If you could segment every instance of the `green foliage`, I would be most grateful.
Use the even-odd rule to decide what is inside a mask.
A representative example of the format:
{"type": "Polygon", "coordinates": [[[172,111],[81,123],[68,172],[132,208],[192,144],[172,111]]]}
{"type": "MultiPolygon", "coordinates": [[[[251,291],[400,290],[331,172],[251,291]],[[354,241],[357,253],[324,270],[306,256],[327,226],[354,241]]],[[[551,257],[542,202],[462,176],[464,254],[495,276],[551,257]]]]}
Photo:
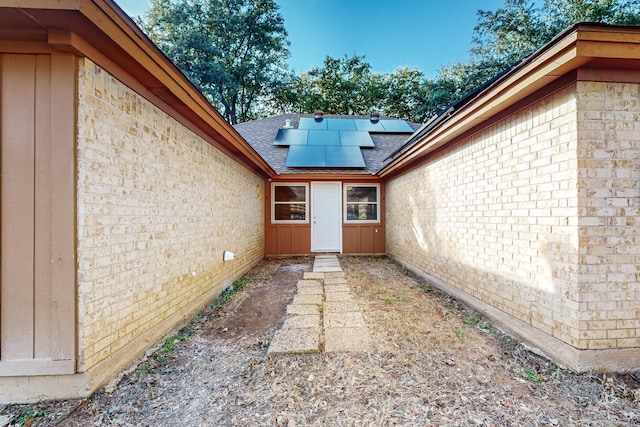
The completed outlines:
{"type": "Polygon", "coordinates": [[[29,405],[19,414],[17,418],[13,421],[14,425],[23,426],[31,424],[34,420],[38,418],[42,418],[46,413],[41,409],[36,409],[29,405]]]}
{"type": "Polygon", "coordinates": [[[153,356],[155,360],[160,361],[164,361],[169,359],[177,349],[176,343],[185,341],[189,337],[184,329],[176,334],[169,338],[154,352],[153,356]]]}
{"type": "Polygon", "coordinates": [[[262,98],[273,96],[291,74],[286,65],[288,41],[283,19],[274,0],[169,0],[152,0],[150,11],[138,22],[153,41],[180,69],[221,111],[226,120],[233,124],[248,119],[262,98]]]}
{"type": "Polygon", "coordinates": [[[481,321],[480,317],[479,317],[475,315],[472,315],[463,320],[463,323],[468,326],[472,326],[476,325],[481,321]]]}
{"type": "Polygon", "coordinates": [[[537,383],[541,383],[545,380],[542,377],[538,376],[537,372],[529,367],[525,367],[524,370],[526,379],[531,382],[537,383]]]}
{"type": "Polygon", "coordinates": [[[218,308],[223,306],[229,302],[233,296],[235,294],[244,288],[244,286],[249,282],[246,280],[236,280],[219,295],[217,299],[212,302],[211,307],[214,308],[218,308]]]}
{"type": "Polygon", "coordinates": [[[473,64],[476,72],[470,75],[468,80],[474,84],[488,80],[532,53],[550,41],[560,32],[572,25],[583,22],[630,25],[640,25],[640,3],[635,0],[546,0],[542,6],[537,8],[531,0],[505,0],[504,7],[493,12],[478,10],[478,23],[474,30],[472,54],[471,61],[463,66],[473,64]]]}
{"type": "Polygon", "coordinates": [[[504,6],[493,11],[478,10],[469,61],[443,65],[434,78],[426,78],[418,68],[399,68],[389,73],[374,73],[364,56],[326,57],[322,65],[295,76],[285,63],[289,55],[285,24],[275,0],[152,0],[150,10],[138,22],[156,44],[201,90],[231,124],[263,116],[285,112],[308,113],[320,109],[329,114],[350,114],[365,115],[375,111],[387,116],[424,123],[455,101],[540,48],[565,28],[579,22],[597,22],[613,24],[640,25],[640,3],[636,0],[545,0],[542,6],[532,0],[504,0],[504,6]]]}
{"type": "Polygon", "coordinates": [[[448,105],[518,62],[552,40],[556,35],[569,26],[582,22],[593,22],[613,24],[640,25],[640,2],[632,0],[546,0],[542,6],[538,8],[532,0],[505,0],[503,7],[493,11],[477,10],[478,23],[474,30],[470,60],[447,65],[440,68],[437,77],[429,82],[428,98],[424,108],[431,114],[442,110],[448,105]]]}
{"type": "Polygon", "coordinates": [[[470,337],[468,336],[470,335],[466,332],[459,330],[455,332],[455,334],[458,338],[462,339],[470,337]]]}
{"type": "Polygon", "coordinates": [[[311,113],[316,110],[321,110],[328,114],[366,115],[376,111],[384,115],[419,123],[425,120],[427,111],[425,107],[428,97],[426,81],[423,74],[416,68],[400,68],[390,73],[373,73],[370,65],[363,56],[355,55],[351,57],[333,58],[327,55],[322,66],[312,68],[309,72],[300,74],[296,79],[290,82],[289,90],[280,94],[280,110],[302,113],[311,113]]]}

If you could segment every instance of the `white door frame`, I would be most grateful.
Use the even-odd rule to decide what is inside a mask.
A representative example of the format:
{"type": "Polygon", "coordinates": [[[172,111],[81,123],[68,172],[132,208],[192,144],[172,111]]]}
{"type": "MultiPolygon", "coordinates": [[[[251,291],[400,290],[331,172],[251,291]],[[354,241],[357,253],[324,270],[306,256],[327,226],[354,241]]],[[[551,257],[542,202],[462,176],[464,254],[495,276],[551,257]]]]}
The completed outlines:
{"type": "Polygon", "coordinates": [[[311,252],[337,252],[342,253],[342,183],[333,181],[329,182],[324,181],[320,182],[311,182],[311,252]],[[322,188],[330,191],[330,199],[319,200],[315,197],[328,194],[317,189],[322,188]],[[321,234],[325,239],[318,239],[321,234]],[[316,215],[324,215],[318,219],[316,215]]]}

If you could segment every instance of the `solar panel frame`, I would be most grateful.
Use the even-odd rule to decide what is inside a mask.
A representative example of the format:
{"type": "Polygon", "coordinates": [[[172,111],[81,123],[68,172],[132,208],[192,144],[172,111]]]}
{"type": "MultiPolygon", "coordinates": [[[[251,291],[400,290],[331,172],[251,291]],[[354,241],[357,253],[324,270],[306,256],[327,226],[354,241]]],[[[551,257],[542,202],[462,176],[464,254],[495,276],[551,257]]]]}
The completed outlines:
{"type": "Polygon", "coordinates": [[[384,134],[385,130],[380,121],[374,122],[368,119],[354,119],[355,127],[356,125],[357,130],[361,131],[374,132],[380,132],[384,134]]]}
{"type": "Polygon", "coordinates": [[[341,145],[340,135],[339,131],[335,130],[308,130],[308,134],[307,145],[321,145],[326,146],[341,145]]]}
{"type": "Polygon", "coordinates": [[[308,130],[292,129],[279,129],[274,140],[273,145],[278,146],[305,145],[307,145],[308,135],[308,130]]]}
{"type": "Polygon", "coordinates": [[[366,166],[359,146],[325,146],[325,161],[326,167],[363,168],[366,166]]]}
{"type": "Polygon", "coordinates": [[[340,131],[340,137],[341,145],[346,146],[372,147],[376,147],[369,133],[364,131],[340,131]]]}
{"type": "Polygon", "coordinates": [[[357,130],[353,119],[331,118],[327,119],[327,126],[328,130],[351,131],[355,131],[357,130]]]}
{"type": "Polygon", "coordinates": [[[325,146],[295,145],[289,147],[285,166],[290,167],[325,167],[326,165],[325,146]]]}
{"type": "Polygon", "coordinates": [[[406,121],[402,120],[395,120],[383,119],[379,121],[384,128],[386,132],[391,133],[414,133],[414,129],[410,127],[406,121]]]}
{"type": "Polygon", "coordinates": [[[311,117],[301,117],[298,125],[298,129],[315,130],[324,130],[328,129],[327,124],[328,124],[327,119],[321,119],[317,120],[311,117]]]}

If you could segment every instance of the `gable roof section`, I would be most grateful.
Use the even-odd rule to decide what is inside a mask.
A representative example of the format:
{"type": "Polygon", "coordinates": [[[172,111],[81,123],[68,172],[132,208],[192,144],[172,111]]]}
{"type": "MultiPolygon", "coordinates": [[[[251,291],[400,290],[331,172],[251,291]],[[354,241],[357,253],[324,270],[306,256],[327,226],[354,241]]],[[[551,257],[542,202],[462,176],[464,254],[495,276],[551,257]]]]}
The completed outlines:
{"type": "Polygon", "coordinates": [[[266,177],[272,176],[274,172],[264,160],[238,134],[222,117],[200,92],[112,0],[3,0],[0,4],[0,52],[13,52],[19,46],[19,52],[67,52],[87,57],[148,98],[157,97],[173,111],[172,115],[197,132],[215,146],[261,176],[266,177]]]}
{"type": "Polygon", "coordinates": [[[583,23],[574,25],[558,35],[549,43],[514,66],[454,103],[419,129],[409,140],[386,159],[382,167],[374,172],[383,177],[397,175],[414,164],[427,155],[495,116],[505,109],[530,96],[542,88],[579,71],[582,75],[575,75],[575,78],[587,77],[607,81],[607,69],[615,68],[625,73],[631,83],[640,81],[640,27],[618,26],[602,24],[583,23]]]}
{"type": "MultiPolygon", "coordinates": [[[[293,167],[287,166],[287,160],[290,149],[290,143],[274,143],[284,127],[287,120],[289,120],[293,130],[298,130],[302,119],[303,128],[314,120],[312,115],[284,114],[242,123],[233,126],[269,164],[279,175],[366,175],[371,176],[384,165],[385,159],[395,150],[408,140],[411,134],[406,132],[417,130],[421,125],[408,123],[409,128],[390,128],[390,132],[380,133],[378,131],[366,132],[370,136],[373,146],[368,145],[354,146],[360,150],[364,163],[364,167],[328,167],[317,165],[310,165],[310,167],[293,167]]],[[[325,121],[330,124],[332,120],[334,125],[339,126],[350,120],[354,120],[354,127],[364,127],[369,120],[369,116],[325,115],[325,121]]],[[[392,126],[384,117],[379,121],[392,126]]]]}

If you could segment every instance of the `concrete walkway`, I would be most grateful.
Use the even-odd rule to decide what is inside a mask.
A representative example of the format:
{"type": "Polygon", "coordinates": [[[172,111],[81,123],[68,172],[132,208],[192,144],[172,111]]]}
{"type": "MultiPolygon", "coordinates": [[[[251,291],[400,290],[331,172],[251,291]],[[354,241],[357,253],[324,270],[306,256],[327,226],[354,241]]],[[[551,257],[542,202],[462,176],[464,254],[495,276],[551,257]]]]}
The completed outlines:
{"type": "Polygon", "coordinates": [[[335,255],[320,255],[315,257],[313,272],[305,272],[303,279],[297,282],[297,293],[293,301],[287,308],[287,316],[281,329],[276,332],[268,350],[268,354],[311,353],[323,352],[350,352],[369,351],[373,349],[370,333],[365,324],[362,314],[352,296],[345,276],[335,255]]]}

